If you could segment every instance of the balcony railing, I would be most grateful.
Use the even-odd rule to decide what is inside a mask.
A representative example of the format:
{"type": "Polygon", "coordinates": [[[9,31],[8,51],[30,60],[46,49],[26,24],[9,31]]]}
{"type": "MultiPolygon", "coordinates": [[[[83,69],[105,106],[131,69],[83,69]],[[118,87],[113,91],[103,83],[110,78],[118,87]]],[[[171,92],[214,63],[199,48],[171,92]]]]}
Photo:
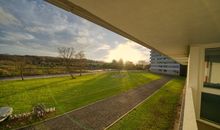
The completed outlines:
{"type": "Polygon", "coordinates": [[[186,86],[185,98],[184,107],[183,122],[182,126],[182,130],[198,130],[197,125],[196,119],[194,106],[193,99],[192,90],[190,86],[186,86]]]}

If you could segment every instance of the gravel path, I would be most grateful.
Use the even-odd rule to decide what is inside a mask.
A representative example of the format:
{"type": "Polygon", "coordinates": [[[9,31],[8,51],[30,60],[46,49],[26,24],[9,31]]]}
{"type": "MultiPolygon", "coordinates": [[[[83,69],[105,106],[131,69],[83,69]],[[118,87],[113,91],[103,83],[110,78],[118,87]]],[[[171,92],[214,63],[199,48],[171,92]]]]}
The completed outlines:
{"type": "Polygon", "coordinates": [[[161,87],[171,79],[171,77],[163,77],[162,79],[156,80],[151,82],[147,84],[120,94],[101,101],[95,103],[87,106],[85,107],[71,112],[50,120],[41,123],[36,125],[24,128],[22,129],[25,130],[42,130],[46,129],[51,130],[101,130],[105,128],[122,116],[153,93],[154,92],[161,87]]]}

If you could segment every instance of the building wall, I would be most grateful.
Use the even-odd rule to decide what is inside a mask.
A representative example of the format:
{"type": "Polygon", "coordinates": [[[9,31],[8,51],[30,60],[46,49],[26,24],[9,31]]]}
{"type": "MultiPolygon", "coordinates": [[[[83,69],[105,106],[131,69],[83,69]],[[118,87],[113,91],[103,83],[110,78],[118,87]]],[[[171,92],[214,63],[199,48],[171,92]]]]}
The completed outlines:
{"type": "MultiPolygon", "coordinates": [[[[206,53],[205,52],[206,49],[215,48],[219,48],[220,44],[218,43],[214,43],[216,44],[202,45],[198,44],[190,47],[190,51],[188,64],[187,85],[186,83],[187,90],[192,90],[193,102],[195,113],[195,114],[197,121],[202,122],[206,124],[220,129],[219,120],[219,118],[215,117],[220,115],[218,111],[220,108],[220,90],[218,87],[214,86],[215,87],[210,87],[209,81],[210,82],[219,84],[220,79],[219,81],[220,67],[219,62],[215,63],[214,61],[211,66],[210,63],[205,60],[206,53]],[[210,67],[213,68],[209,71],[210,67]]],[[[192,113],[184,113],[184,116],[187,117],[187,114],[192,116],[192,113]]],[[[219,53],[214,53],[218,55],[213,57],[219,57],[219,53]]],[[[185,104],[187,104],[187,100],[185,100],[185,104]]],[[[187,122],[187,118],[183,121],[187,122]]]]}
{"type": "Polygon", "coordinates": [[[181,65],[179,64],[175,61],[155,51],[151,51],[151,56],[150,61],[151,59],[150,71],[152,72],[164,74],[173,75],[180,75],[180,71],[181,65]]]}

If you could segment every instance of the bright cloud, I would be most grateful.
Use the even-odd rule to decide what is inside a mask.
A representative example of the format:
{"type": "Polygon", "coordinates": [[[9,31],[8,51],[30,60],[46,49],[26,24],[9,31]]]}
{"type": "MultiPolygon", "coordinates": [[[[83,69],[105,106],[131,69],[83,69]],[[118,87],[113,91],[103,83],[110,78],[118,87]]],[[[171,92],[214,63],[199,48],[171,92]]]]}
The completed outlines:
{"type": "Polygon", "coordinates": [[[149,49],[145,49],[141,51],[138,48],[142,47],[143,49],[144,47],[141,46],[136,43],[129,40],[125,43],[119,43],[117,47],[109,51],[108,55],[107,55],[105,60],[109,62],[110,62],[114,59],[119,60],[119,59],[123,59],[125,61],[131,61],[135,63],[136,63],[140,60],[146,60],[148,59],[149,61],[149,56],[147,54],[149,53],[149,49]]]}
{"type": "Polygon", "coordinates": [[[104,45],[99,45],[101,46],[97,48],[96,51],[101,50],[107,50],[111,49],[111,46],[110,46],[106,44],[102,44],[104,45]]]}

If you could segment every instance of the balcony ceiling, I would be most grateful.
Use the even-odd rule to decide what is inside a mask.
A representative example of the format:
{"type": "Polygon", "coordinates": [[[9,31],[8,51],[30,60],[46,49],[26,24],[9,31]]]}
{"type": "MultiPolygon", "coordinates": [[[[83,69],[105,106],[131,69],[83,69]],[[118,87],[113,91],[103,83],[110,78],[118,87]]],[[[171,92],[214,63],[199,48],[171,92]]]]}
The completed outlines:
{"type": "Polygon", "coordinates": [[[154,49],[166,55],[183,64],[186,64],[189,51],[189,45],[197,44],[220,43],[220,0],[61,0],[47,0],[51,3],[75,14],[87,19],[108,29],[126,37],[140,44],[149,48],[154,49]]]}

